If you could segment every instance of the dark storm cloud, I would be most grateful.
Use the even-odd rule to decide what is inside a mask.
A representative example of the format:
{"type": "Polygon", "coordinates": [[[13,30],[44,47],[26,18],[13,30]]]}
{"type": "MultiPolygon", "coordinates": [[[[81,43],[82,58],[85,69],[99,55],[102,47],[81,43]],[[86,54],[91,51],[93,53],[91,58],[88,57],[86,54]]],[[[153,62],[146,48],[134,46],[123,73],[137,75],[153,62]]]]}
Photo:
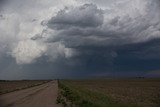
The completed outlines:
{"type": "MultiPolygon", "coordinates": [[[[113,16],[101,9],[98,9],[96,5],[90,4],[86,4],[78,7],[66,8],[65,8],[57,13],[57,15],[52,18],[48,21],[48,27],[54,30],[55,32],[53,41],[61,41],[61,40],[68,45],[76,46],[75,45],[76,42],[78,46],[79,45],[86,45],[84,46],[91,45],[107,46],[110,45],[120,45],[147,41],[159,37],[160,30],[160,25],[159,21],[160,15],[159,13],[153,16],[154,17],[151,16],[153,11],[151,10],[156,10],[158,13],[159,6],[154,3],[155,7],[148,10],[147,9],[147,14],[137,15],[137,13],[134,17],[129,14],[129,13],[125,15],[121,16],[113,16]],[[113,17],[111,18],[105,21],[105,19],[109,17],[113,17]]],[[[148,4],[148,9],[152,5],[154,4],[148,4]]],[[[112,12],[114,13],[114,11],[110,10],[112,12]]],[[[50,40],[51,42],[51,37],[50,40]]]]}
{"type": "Polygon", "coordinates": [[[9,0],[0,0],[0,5],[2,5],[7,1],[9,0]]]}
{"type": "Polygon", "coordinates": [[[3,9],[3,7],[8,0],[0,0],[0,11],[4,10],[3,9]]]}
{"type": "Polygon", "coordinates": [[[76,70],[81,71],[85,71],[94,73],[97,72],[110,71],[117,72],[128,71],[135,72],[135,75],[141,74],[143,71],[147,71],[151,70],[160,69],[157,63],[160,63],[159,56],[160,52],[159,48],[159,44],[160,30],[160,14],[152,15],[153,11],[158,12],[159,8],[159,2],[158,1],[154,2],[147,3],[147,13],[138,14],[134,14],[126,13],[126,15],[112,15],[113,10],[110,10],[111,16],[106,10],[100,9],[95,5],[91,4],[86,4],[78,7],[66,8],[58,12],[56,16],[52,17],[48,22],[47,26],[56,32],[49,40],[49,42],[56,42],[61,41],[65,46],[76,50],[79,54],[73,58],[75,60],[68,59],[71,61],[75,62],[74,66],[76,66],[76,70]],[[105,20],[109,17],[112,17],[107,20],[105,20]]]}
{"type": "MultiPolygon", "coordinates": [[[[0,41],[0,59],[1,57],[0,68],[1,72],[0,78],[13,78],[17,76],[17,78],[61,78],[70,77],[75,78],[88,77],[94,75],[128,75],[136,75],[134,76],[143,75],[147,71],[160,69],[159,65],[160,61],[160,13],[159,14],[160,6],[160,0],[113,0],[115,1],[109,0],[105,1],[87,0],[87,2],[81,3],[77,0],[72,2],[72,4],[63,8],[59,5],[57,5],[47,0],[38,0],[34,3],[32,2],[36,0],[21,1],[23,0],[16,0],[16,2],[11,2],[5,14],[0,14],[0,30],[2,38],[0,41]],[[1,54],[8,52],[10,56],[5,57],[1,54]],[[14,73],[10,73],[12,69],[14,73]],[[6,47],[10,48],[5,49],[6,47]]],[[[65,1],[67,4],[68,0],[65,1]]]]}
{"type": "Polygon", "coordinates": [[[96,27],[100,26],[103,22],[103,11],[97,8],[97,6],[92,4],[86,4],[84,5],[79,7],[73,8],[72,7],[70,11],[70,9],[66,7],[66,8],[58,12],[56,16],[51,19],[48,23],[48,25],[50,28],[57,29],[66,29],[72,27],[78,27],[82,28],[91,27],[96,27]]]}
{"type": "MultiPolygon", "coordinates": [[[[65,8],[57,13],[57,15],[49,20],[47,26],[52,29],[57,30],[57,35],[56,40],[54,37],[54,41],[58,41],[62,39],[66,42],[68,41],[72,44],[70,41],[76,41],[76,43],[83,44],[82,42],[88,42],[88,39],[89,41],[91,36],[92,37],[96,39],[96,36],[107,36],[105,30],[104,32],[102,28],[101,30],[101,27],[103,23],[104,18],[103,14],[104,14],[102,9],[98,9],[98,8],[96,5],[92,4],[87,4],[77,7],[65,8]],[[88,38],[81,38],[83,37],[87,37],[88,35],[88,38]],[[77,41],[78,39],[79,41],[79,42],[77,41]],[[76,36],[78,37],[75,37],[76,36]]],[[[91,42],[92,45],[92,41],[89,42],[91,42]]]]}
{"type": "Polygon", "coordinates": [[[155,39],[151,40],[147,42],[137,44],[131,45],[130,44],[129,46],[125,48],[131,49],[130,50],[131,54],[133,54],[139,58],[140,59],[150,60],[155,59],[153,60],[158,60],[160,59],[159,55],[160,57],[160,39],[155,39]],[[130,48],[128,47],[130,46],[130,48]]]}

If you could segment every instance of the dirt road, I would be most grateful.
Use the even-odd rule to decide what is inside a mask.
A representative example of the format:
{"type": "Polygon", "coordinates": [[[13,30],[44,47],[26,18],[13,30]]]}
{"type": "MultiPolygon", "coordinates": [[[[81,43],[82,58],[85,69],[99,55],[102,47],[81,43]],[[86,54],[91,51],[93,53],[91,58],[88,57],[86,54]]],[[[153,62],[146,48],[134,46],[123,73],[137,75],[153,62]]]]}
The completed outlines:
{"type": "Polygon", "coordinates": [[[56,100],[58,93],[58,86],[57,81],[51,81],[51,82],[38,86],[37,86],[30,88],[18,91],[13,92],[6,94],[0,96],[0,107],[59,107],[61,106],[56,104],[56,100]]]}

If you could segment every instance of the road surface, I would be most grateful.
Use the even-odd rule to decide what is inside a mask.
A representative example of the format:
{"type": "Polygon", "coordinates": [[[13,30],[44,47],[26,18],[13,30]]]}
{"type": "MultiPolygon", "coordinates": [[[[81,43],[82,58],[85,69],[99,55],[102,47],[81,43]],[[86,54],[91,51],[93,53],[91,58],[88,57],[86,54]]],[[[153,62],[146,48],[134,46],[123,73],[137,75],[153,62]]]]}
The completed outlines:
{"type": "Polygon", "coordinates": [[[59,107],[61,106],[56,104],[56,100],[58,93],[58,86],[57,81],[52,81],[48,83],[46,83],[41,85],[26,89],[22,90],[9,93],[5,94],[0,96],[0,107],[59,107]]]}

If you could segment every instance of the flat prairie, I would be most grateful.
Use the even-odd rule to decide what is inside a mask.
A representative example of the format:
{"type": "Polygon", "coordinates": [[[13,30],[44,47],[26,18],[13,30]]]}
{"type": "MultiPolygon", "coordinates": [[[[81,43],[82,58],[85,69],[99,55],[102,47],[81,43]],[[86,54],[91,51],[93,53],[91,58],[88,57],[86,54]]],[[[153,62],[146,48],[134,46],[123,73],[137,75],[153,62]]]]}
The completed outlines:
{"type": "Polygon", "coordinates": [[[61,94],[68,99],[68,101],[73,103],[74,105],[88,107],[160,107],[160,79],[141,79],[137,78],[135,79],[106,79],[86,80],[62,80],[59,82],[60,86],[58,86],[62,89],[61,94]]]}

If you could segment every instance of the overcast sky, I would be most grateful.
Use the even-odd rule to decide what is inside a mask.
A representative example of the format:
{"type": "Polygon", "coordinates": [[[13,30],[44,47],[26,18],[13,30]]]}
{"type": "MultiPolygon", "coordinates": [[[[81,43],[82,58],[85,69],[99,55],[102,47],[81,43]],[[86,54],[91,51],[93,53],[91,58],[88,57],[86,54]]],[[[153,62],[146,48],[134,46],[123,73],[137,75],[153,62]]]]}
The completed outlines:
{"type": "Polygon", "coordinates": [[[0,0],[0,79],[41,79],[64,78],[82,78],[102,76],[114,77],[129,76],[160,76],[160,0],[0,0]]]}

